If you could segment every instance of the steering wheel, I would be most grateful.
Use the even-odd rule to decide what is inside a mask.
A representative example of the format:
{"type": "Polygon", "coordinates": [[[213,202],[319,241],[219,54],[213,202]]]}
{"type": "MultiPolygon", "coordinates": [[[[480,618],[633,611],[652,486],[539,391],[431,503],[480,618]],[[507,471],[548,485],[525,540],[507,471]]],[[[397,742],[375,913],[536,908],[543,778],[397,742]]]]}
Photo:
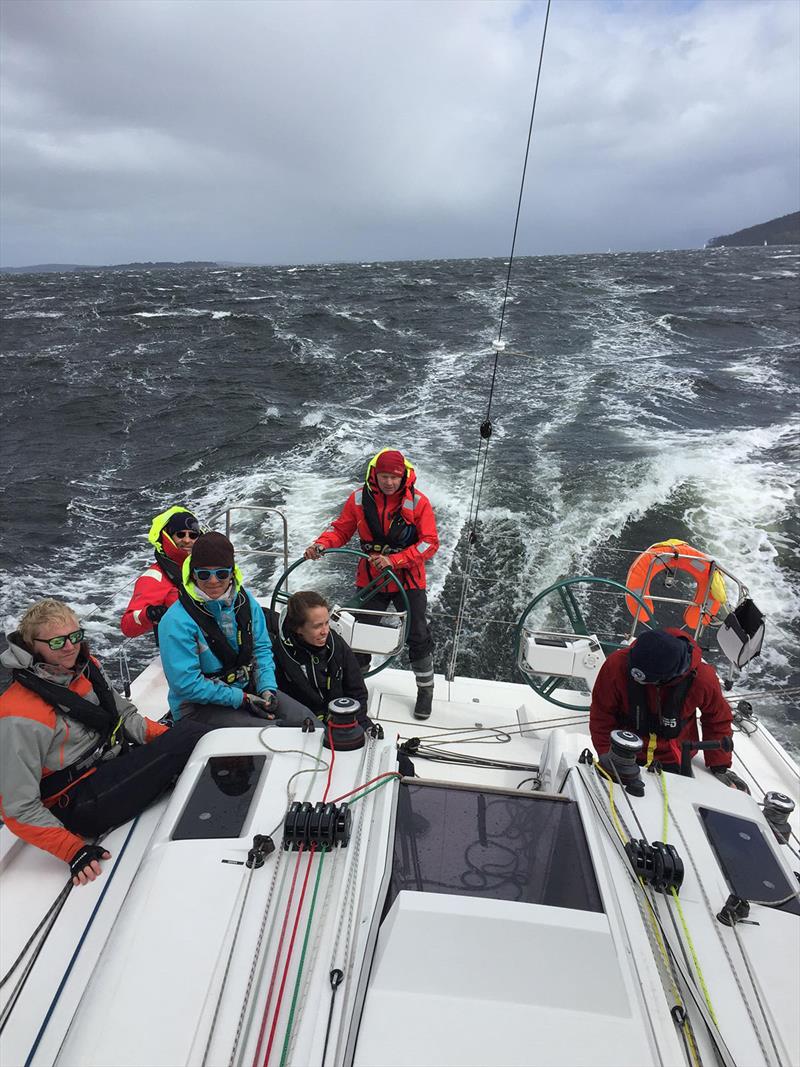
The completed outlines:
{"type": "MultiPolygon", "coordinates": [[[[654,619],[652,614],[640,596],[621,583],[614,580],[592,576],[576,576],[556,582],[537,594],[524,610],[517,625],[515,639],[516,654],[515,661],[521,674],[534,691],[549,702],[567,710],[584,712],[588,709],[585,704],[575,704],[560,700],[551,694],[568,680],[561,676],[550,676],[537,683],[519,667],[523,636],[527,618],[537,605],[552,594],[558,594],[574,634],[580,636],[591,636],[591,631],[584,619],[573,590],[574,585],[595,585],[609,587],[633,598],[642,608],[642,625],[650,627],[644,619],[654,619]]],[[[623,647],[622,641],[598,641],[605,654],[623,647]]]]}

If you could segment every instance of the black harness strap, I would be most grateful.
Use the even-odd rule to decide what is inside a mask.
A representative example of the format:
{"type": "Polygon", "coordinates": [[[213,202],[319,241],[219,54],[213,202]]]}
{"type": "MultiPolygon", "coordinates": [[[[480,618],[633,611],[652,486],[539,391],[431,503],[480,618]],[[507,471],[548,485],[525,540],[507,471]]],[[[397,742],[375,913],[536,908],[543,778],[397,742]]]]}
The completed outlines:
{"type": "Polygon", "coordinates": [[[111,688],[97,665],[89,658],[86,667],[87,677],[99,702],[98,706],[64,686],[47,680],[29,670],[14,670],[12,673],[14,680],[27,689],[37,694],[49,704],[88,728],[100,734],[104,742],[109,739],[120,718],[111,688]]]}
{"type": "Polygon", "coordinates": [[[629,674],[628,679],[628,714],[623,718],[622,726],[639,734],[654,734],[660,739],[671,740],[678,738],[686,723],[694,717],[694,711],[684,718],[682,714],[683,705],[697,672],[693,670],[673,686],[662,686],[657,688],[657,707],[655,711],[650,708],[647,698],[647,685],[636,682],[629,674]]]}
{"type": "MultiPolygon", "coordinates": [[[[43,777],[40,782],[40,795],[42,800],[47,800],[65,790],[105,756],[111,746],[111,738],[120,720],[112,689],[97,665],[90,658],[86,665],[86,674],[99,701],[97,705],[62,685],[47,680],[29,670],[16,670],[12,672],[14,680],[64,714],[100,735],[100,740],[96,747],[69,765],[43,777]]],[[[125,738],[120,738],[121,744],[125,745],[125,738]]]]}
{"type": "Polygon", "coordinates": [[[176,588],[181,589],[183,584],[182,575],[182,565],[173,560],[159,547],[155,547],[154,552],[156,560],[164,573],[176,588]]]}
{"type": "Polygon", "coordinates": [[[231,684],[242,669],[250,670],[253,659],[253,633],[251,609],[248,595],[241,589],[237,592],[234,610],[237,624],[238,652],[233,649],[221,628],[211,614],[189,595],[182,586],[179,590],[179,599],[183,607],[198,626],[206,638],[210,651],[223,665],[221,670],[208,673],[206,677],[219,678],[231,684]]]}

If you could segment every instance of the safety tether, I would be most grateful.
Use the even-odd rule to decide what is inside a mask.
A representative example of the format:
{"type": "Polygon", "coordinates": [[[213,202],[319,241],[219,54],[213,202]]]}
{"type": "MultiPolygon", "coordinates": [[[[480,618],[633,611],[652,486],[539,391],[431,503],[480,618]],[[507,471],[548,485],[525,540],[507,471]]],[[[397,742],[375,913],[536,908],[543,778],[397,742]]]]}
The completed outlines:
{"type": "Polygon", "coordinates": [[[502,337],[523,196],[544,53],[551,0],[547,0],[535,85],[515,219],[497,339],[493,344],[495,354],[485,419],[481,424],[467,526],[468,531],[459,602],[456,618],[452,651],[447,677],[451,681],[454,677],[473,561],[474,547],[477,541],[477,525],[487,462],[489,443],[492,434],[491,411],[500,355],[505,347],[502,337]]]}

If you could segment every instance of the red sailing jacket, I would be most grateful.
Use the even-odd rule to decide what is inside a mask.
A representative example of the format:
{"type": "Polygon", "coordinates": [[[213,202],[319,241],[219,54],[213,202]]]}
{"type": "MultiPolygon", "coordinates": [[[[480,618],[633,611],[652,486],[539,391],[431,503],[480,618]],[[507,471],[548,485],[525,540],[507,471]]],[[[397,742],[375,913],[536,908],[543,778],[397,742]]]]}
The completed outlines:
{"type": "MultiPolygon", "coordinates": [[[[339,516],[324,533],[316,539],[316,543],[329,549],[345,546],[356,532],[362,542],[374,542],[375,538],[364,513],[364,495],[368,486],[372,494],[383,533],[388,536],[393,519],[399,514],[405,522],[416,526],[416,541],[402,550],[387,553],[393,567],[406,589],[426,589],[425,561],[435,554],[440,546],[433,509],[427,497],[415,490],[416,473],[408,462],[406,478],[397,493],[387,496],[379,490],[375,476],[373,459],[368,467],[366,484],[350,494],[339,516]]],[[[379,572],[365,561],[360,559],[355,582],[358,587],[366,586],[379,572]]],[[[385,589],[390,593],[398,591],[393,581],[385,589]]]]}
{"type": "MultiPolygon", "coordinates": [[[[178,598],[178,589],[164,572],[158,562],[154,561],[136,581],[131,599],[121,619],[120,626],[125,637],[134,637],[152,632],[153,624],[146,614],[147,606],[159,606],[170,607],[178,598]]],[[[180,568],[187,554],[177,547],[166,533],[161,539],[161,548],[180,568]]]]}
{"type": "MultiPolygon", "coordinates": [[[[680,714],[683,723],[678,736],[672,740],[659,737],[653,758],[664,764],[681,764],[681,745],[684,740],[698,740],[697,713],[699,708],[704,741],[713,741],[732,736],[732,711],[722,692],[719,679],[713,667],[703,661],[700,648],[684,631],[669,628],[669,633],[686,639],[692,647],[691,668],[696,674],[685,696],[680,714]]],[[[626,719],[629,709],[629,650],[625,648],[613,652],[602,666],[593,688],[590,711],[590,732],[595,750],[599,756],[609,751],[611,731],[618,728],[629,729],[626,719]]],[[[707,767],[730,767],[732,760],[731,753],[713,749],[703,752],[707,767]]],[[[645,688],[648,708],[657,715],[658,686],[647,684],[645,688]]],[[[649,736],[642,734],[646,749],[649,736]]],[[[661,686],[662,696],[670,686],[661,686]]]]}

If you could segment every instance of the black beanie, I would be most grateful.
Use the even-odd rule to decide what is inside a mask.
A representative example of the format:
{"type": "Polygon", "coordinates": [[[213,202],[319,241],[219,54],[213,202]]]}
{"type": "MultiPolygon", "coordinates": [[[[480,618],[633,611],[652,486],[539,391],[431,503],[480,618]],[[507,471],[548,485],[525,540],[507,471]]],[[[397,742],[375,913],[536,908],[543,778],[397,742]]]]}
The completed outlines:
{"type": "Polygon", "coordinates": [[[227,537],[221,533],[212,531],[201,535],[194,544],[191,553],[191,568],[209,568],[234,567],[234,549],[227,537]]]}
{"type": "Polygon", "coordinates": [[[164,528],[164,532],[170,535],[183,530],[191,530],[199,532],[199,523],[196,517],[188,511],[182,511],[171,516],[164,528]]]}
{"type": "Polygon", "coordinates": [[[630,648],[629,659],[631,674],[635,681],[653,683],[668,681],[685,673],[689,668],[691,661],[691,645],[687,640],[661,630],[647,630],[641,634],[630,648]]]}

